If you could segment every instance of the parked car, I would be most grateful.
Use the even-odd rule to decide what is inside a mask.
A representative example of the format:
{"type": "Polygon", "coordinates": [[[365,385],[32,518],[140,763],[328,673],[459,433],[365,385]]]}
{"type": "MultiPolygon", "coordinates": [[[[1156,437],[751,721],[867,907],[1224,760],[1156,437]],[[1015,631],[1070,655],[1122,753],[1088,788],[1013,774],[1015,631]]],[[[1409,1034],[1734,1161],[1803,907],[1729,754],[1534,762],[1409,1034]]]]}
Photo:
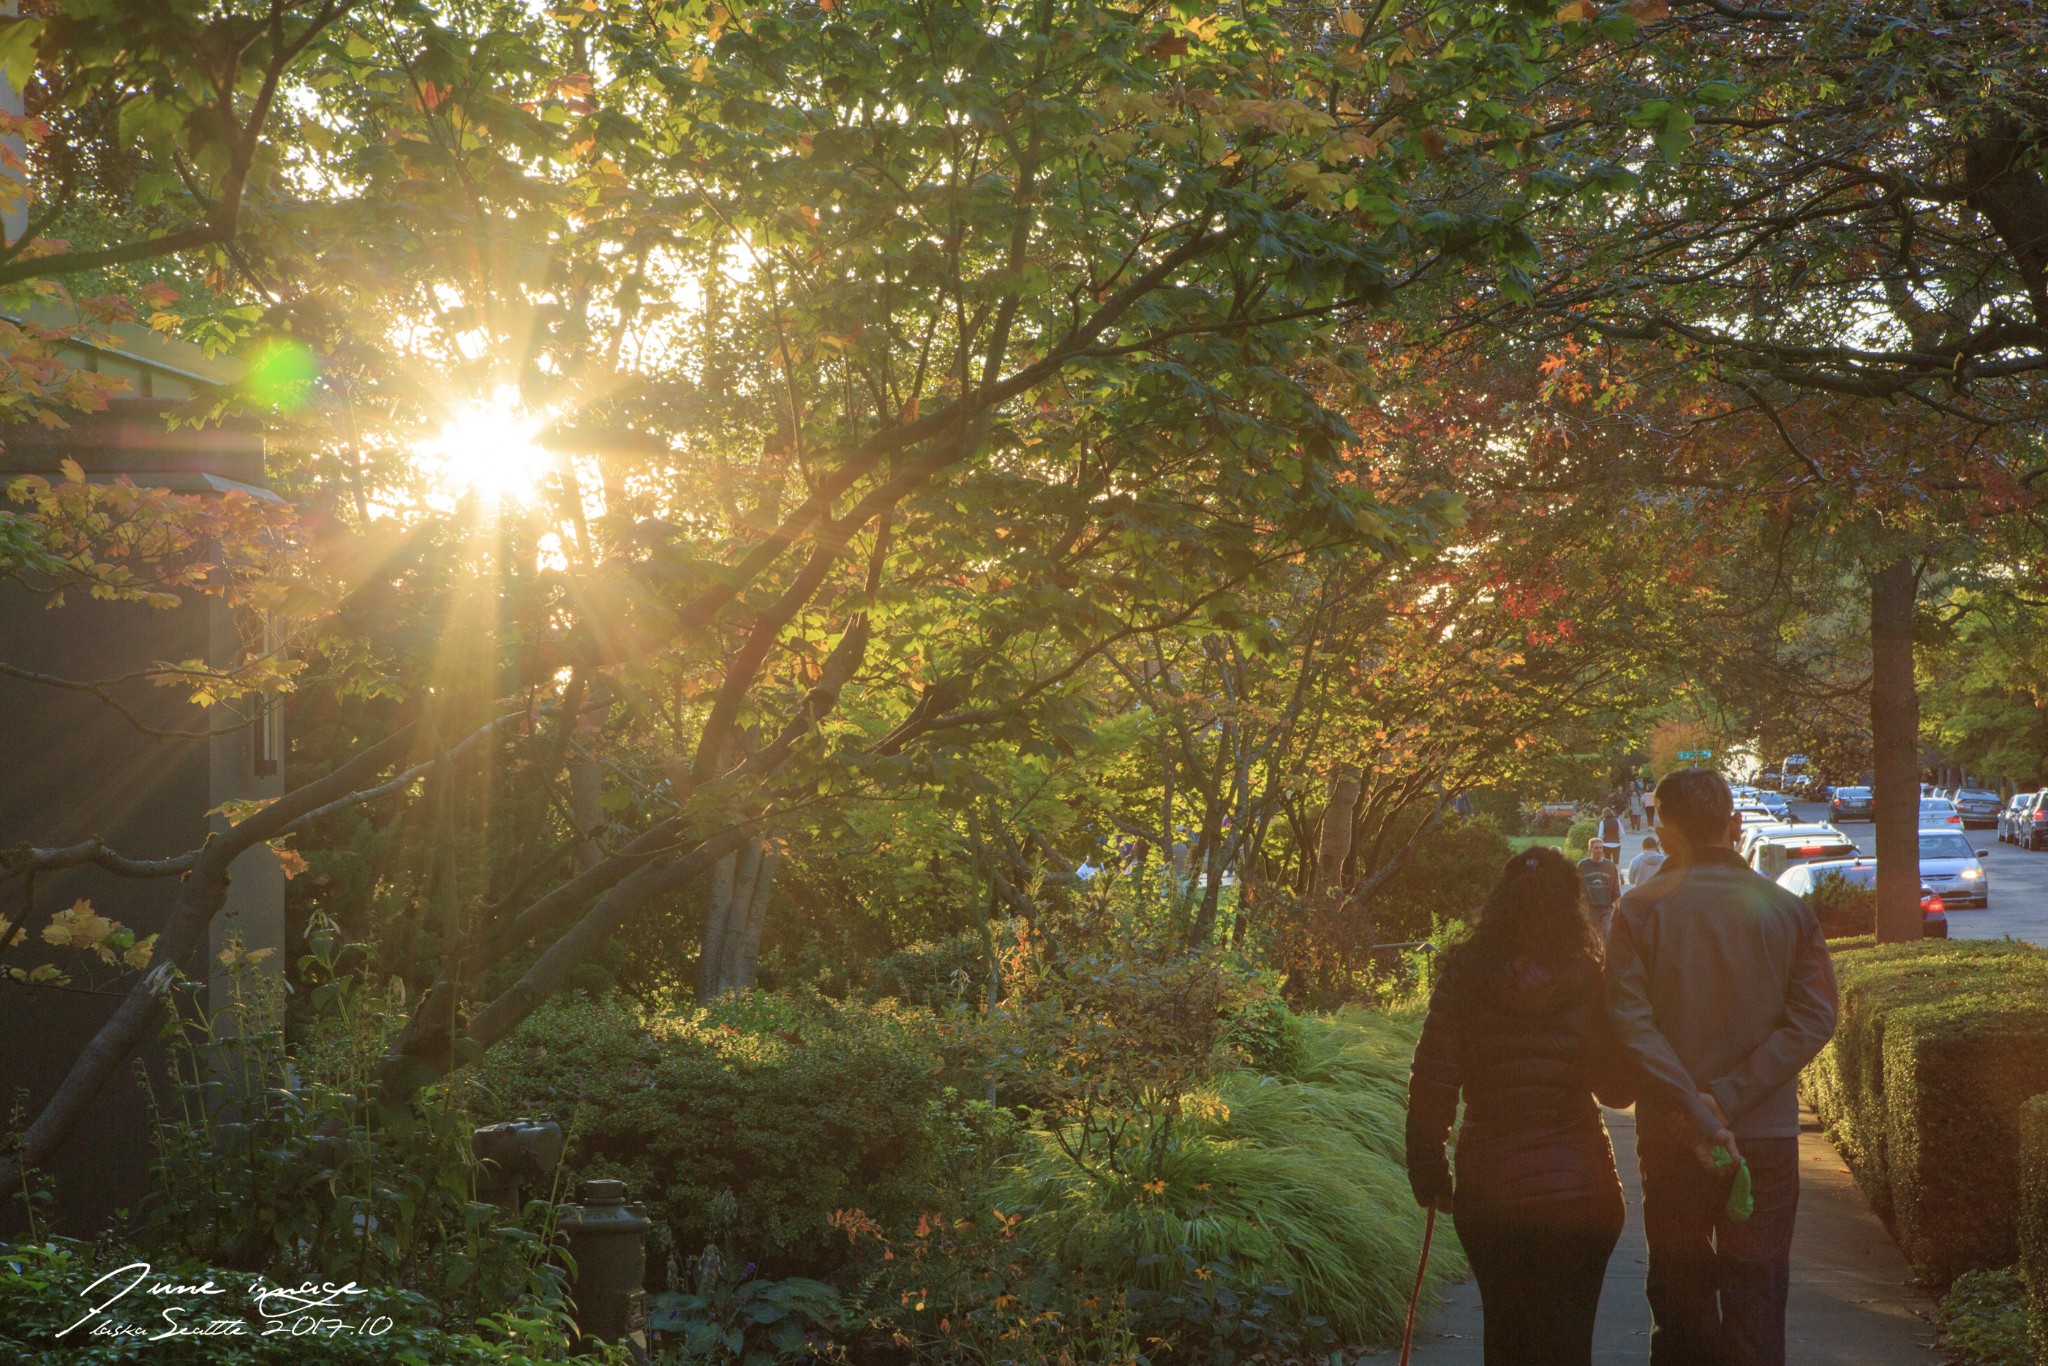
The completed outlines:
{"type": "MultiPolygon", "coordinates": [[[[1835,876],[1856,886],[1875,887],[1876,859],[1858,858],[1853,860],[1812,862],[1790,868],[1777,879],[1780,885],[1804,898],[1824,879],[1835,876]]],[[[1930,886],[1923,882],[1920,891],[1924,938],[1949,938],[1946,901],[1930,886]]]]}
{"type": "Polygon", "coordinates": [[[1966,788],[1958,791],[1952,798],[1961,814],[1964,828],[1975,826],[1988,828],[1997,826],[2002,804],[1997,794],[1987,790],[1966,788]]]}
{"type": "Polygon", "coordinates": [[[1807,863],[1840,860],[1852,860],[1860,856],[1859,848],[1841,833],[1792,835],[1770,832],[1752,844],[1748,862],[1756,871],[1767,877],[1778,879],[1790,868],[1807,863]]]}
{"type": "Polygon", "coordinates": [[[1853,845],[1846,835],[1830,823],[1790,823],[1776,826],[1759,824],[1745,827],[1738,851],[1745,862],[1749,862],[1756,845],[1766,839],[1785,839],[1832,840],[1853,845]]]}
{"type": "Polygon", "coordinates": [[[2005,805],[1997,818],[1997,837],[2000,842],[2019,843],[2019,816],[2032,800],[2035,794],[2027,792],[2015,793],[2005,805]]]}
{"type": "MultiPolygon", "coordinates": [[[[1837,862],[1813,862],[1786,869],[1778,881],[1779,885],[1797,897],[1806,897],[1825,879],[1836,877],[1856,887],[1876,887],[1878,883],[1878,860],[1874,858],[1846,858],[1837,862]]],[[[1948,936],[1948,904],[1934,888],[1921,882],[1921,934],[1930,940],[1946,940],[1948,936]]]]}
{"type": "Polygon", "coordinates": [[[2048,787],[2025,796],[2025,803],[2013,817],[2013,843],[2031,850],[2048,850],[2048,787]]]}
{"type": "Polygon", "coordinates": [[[1758,794],[1757,803],[1769,811],[1779,819],[1787,821],[1791,820],[1790,804],[1782,793],[1772,790],[1764,790],[1758,794]]]}
{"type": "Polygon", "coordinates": [[[1919,804],[1919,823],[1922,828],[1944,825],[1951,825],[1960,828],[1962,824],[1962,816],[1955,802],[1945,797],[1922,798],[1919,804]]]}
{"type": "Polygon", "coordinates": [[[1923,938],[1950,938],[1945,902],[1939,895],[1923,885],[1921,889],[1921,907],[1923,915],[1923,938]]]}
{"type": "Polygon", "coordinates": [[[1829,804],[1830,819],[1837,821],[1851,819],[1874,820],[1873,790],[1868,787],[1850,786],[1834,788],[1829,804]]]}
{"type": "Polygon", "coordinates": [[[1919,831],[1919,854],[1922,881],[1941,895],[1948,906],[1988,908],[1988,878],[1982,860],[1988,851],[1973,848],[1967,836],[1954,829],[1935,827],[1919,831]]]}

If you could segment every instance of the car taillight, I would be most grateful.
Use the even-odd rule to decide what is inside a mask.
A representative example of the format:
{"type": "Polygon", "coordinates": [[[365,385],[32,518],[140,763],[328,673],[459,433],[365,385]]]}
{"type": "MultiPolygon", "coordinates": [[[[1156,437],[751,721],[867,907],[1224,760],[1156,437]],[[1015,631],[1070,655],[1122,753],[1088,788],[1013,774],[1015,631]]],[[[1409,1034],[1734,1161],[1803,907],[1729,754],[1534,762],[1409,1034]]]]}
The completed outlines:
{"type": "Polygon", "coordinates": [[[1945,914],[1945,903],[1939,895],[1934,895],[1929,897],[1922,902],[1923,913],[1927,915],[1945,914]]]}

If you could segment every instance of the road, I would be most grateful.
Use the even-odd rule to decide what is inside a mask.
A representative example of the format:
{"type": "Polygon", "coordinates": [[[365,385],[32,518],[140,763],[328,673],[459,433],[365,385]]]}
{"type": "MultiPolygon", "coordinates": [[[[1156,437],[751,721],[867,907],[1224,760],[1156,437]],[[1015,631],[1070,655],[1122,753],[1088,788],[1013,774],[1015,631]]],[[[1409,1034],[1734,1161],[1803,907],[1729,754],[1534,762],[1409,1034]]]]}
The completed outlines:
{"type": "MultiPolygon", "coordinates": [[[[2036,853],[1998,842],[1994,829],[1974,829],[1967,832],[1975,848],[1988,851],[1984,861],[1990,887],[1987,909],[1949,909],[1950,937],[1961,939],[1996,939],[2010,937],[2048,947],[2048,851],[2036,853]]],[[[1875,854],[1873,827],[1868,822],[1845,822],[1837,826],[1867,854],[1875,854]]],[[[1824,803],[1793,803],[1793,811],[1801,821],[1826,821],[1828,817],[1824,803]]]]}

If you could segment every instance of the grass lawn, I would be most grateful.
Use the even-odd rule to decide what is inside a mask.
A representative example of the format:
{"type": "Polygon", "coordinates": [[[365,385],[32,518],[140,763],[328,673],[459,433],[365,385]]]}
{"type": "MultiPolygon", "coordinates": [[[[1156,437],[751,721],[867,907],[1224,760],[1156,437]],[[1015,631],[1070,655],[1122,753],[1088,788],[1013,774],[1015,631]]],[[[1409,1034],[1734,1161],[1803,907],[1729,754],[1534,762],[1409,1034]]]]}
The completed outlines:
{"type": "Polygon", "coordinates": [[[1512,836],[1507,839],[1512,853],[1518,853],[1537,846],[1547,846],[1562,850],[1566,842],[1566,836],[1512,836]]]}

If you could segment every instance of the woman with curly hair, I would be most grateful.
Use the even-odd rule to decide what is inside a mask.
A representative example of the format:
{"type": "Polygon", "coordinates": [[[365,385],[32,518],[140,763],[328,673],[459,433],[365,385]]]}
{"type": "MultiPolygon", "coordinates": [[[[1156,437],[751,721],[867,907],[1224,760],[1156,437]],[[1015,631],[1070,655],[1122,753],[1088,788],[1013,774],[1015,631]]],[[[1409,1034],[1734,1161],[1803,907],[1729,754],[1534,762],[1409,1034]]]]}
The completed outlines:
{"type": "Polygon", "coordinates": [[[1624,1225],[1624,1204],[1610,1142],[1596,1101],[1621,1108],[1633,1103],[1633,1071],[1613,1034],[1604,1003],[1602,941],[1586,910],[1579,870],[1555,849],[1540,847],[1511,857],[1479,912],[1471,934],[1444,953],[1411,1074],[1406,1140],[1411,1187],[1419,1204],[1450,1211],[1482,1295],[1486,1366],[1588,1366],[1604,1270],[1624,1225]],[[1462,1096],[1465,1108],[1457,1139],[1455,1183],[1445,1147],[1462,1096]]]}

